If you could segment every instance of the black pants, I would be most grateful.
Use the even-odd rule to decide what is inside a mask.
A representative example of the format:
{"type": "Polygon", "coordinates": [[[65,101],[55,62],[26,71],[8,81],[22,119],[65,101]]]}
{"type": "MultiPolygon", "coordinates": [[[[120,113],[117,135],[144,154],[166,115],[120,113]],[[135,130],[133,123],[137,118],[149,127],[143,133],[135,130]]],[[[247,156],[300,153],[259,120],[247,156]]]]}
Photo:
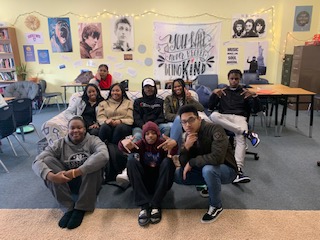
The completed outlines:
{"type": "Polygon", "coordinates": [[[168,158],[163,159],[159,167],[154,168],[141,164],[139,160],[134,157],[134,154],[130,154],[128,158],[127,166],[127,170],[130,181],[133,188],[134,196],[136,205],[141,206],[149,204],[154,207],[161,207],[161,203],[167,192],[172,187],[175,169],[175,167],[172,160],[168,158]]]}
{"type": "Polygon", "coordinates": [[[118,144],[119,141],[123,139],[127,136],[132,134],[132,126],[131,126],[124,124],[120,124],[114,127],[105,123],[101,125],[99,132],[99,137],[104,143],[106,139],[107,141],[111,143],[118,144]]]}

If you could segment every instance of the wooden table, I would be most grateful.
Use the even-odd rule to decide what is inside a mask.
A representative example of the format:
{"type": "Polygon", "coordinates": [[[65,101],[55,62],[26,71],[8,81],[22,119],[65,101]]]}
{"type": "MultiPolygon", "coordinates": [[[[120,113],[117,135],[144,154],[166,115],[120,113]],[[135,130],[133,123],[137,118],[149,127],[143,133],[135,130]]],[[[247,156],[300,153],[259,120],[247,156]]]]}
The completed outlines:
{"type": "Polygon", "coordinates": [[[265,84],[259,85],[250,85],[251,89],[249,90],[256,92],[260,96],[273,97],[275,100],[275,135],[278,136],[281,134],[284,121],[284,117],[286,116],[288,100],[288,97],[296,97],[296,112],[295,127],[298,128],[299,105],[301,103],[310,103],[310,112],[309,133],[309,137],[312,137],[313,120],[314,100],[314,96],[316,93],[300,88],[292,88],[284,85],[278,84],[273,85],[271,84],[263,85],[265,84]],[[278,128],[278,112],[279,98],[283,98],[285,99],[279,129],[278,128]],[[300,102],[300,96],[310,96],[310,102],[300,102]]]}
{"type": "Polygon", "coordinates": [[[77,88],[81,87],[83,92],[84,89],[86,85],[87,87],[87,84],[77,83],[67,83],[60,86],[64,88],[64,95],[65,103],[67,103],[66,98],[66,94],[67,88],[73,87],[74,88],[74,92],[78,91],[77,90],[77,88]]]}

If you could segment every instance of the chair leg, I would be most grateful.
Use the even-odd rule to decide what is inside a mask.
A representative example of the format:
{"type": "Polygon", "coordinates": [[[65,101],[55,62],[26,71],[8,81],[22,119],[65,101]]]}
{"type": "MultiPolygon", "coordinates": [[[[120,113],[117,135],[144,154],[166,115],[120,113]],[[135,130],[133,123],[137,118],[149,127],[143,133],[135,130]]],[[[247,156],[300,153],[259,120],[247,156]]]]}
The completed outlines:
{"type": "Polygon", "coordinates": [[[19,127],[21,135],[23,142],[25,142],[25,137],[24,133],[23,126],[21,126],[19,127]]]}
{"type": "Polygon", "coordinates": [[[66,110],[67,107],[66,102],[64,100],[62,96],[63,95],[60,96],[63,103],[65,107],[66,110]]]}
{"type": "Polygon", "coordinates": [[[46,100],[48,99],[44,98],[42,102],[41,106],[38,113],[40,113],[44,105],[46,100]]]}
{"type": "Polygon", "coordinates": [[[30,154],[24,146],[15,133],[11,134],[14,136],[19,143],[26,153],[30,156],[30,154]]]}
{"type": "Polygon", "coordinates": [[[2,166],[5,170],[8,174],[9,173],[8,169],[6,167],[0,158],[0,165],[2,165],[2,166]]]}
{"type": "Polygon", "coordinates": [[[56,95],[55,97],[56,103],[59,111],[60,113],[60,108],[59,103],[56,95]]]}
{"type": "Polygon", "coordinates": [[[40,140],[41,138],[41,137],[38,132],[34,124],[33,123],[29,123],[29,125],[33,126],[35,131],[39,138],[40,140]]]}
{"type": "Polygon", "coordinates": [[[7,139],[13,151],[15,156],[18,156],[16,152],[10,139],[9,138],[8,136],[7,139]]]}

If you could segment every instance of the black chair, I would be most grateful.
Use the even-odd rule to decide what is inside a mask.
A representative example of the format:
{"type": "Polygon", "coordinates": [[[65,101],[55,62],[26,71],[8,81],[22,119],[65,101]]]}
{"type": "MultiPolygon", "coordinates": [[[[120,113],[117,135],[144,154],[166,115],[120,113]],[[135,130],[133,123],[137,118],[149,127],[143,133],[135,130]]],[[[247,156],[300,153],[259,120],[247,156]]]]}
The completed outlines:
{"type": "Polygon", "coordinates": [[[123,86],[125,90],[125,91],[129,91],[129,80],[127,79],[124,80],[119,83],[119,84],[123,86]]]}
{"type": "Polygon", "coordinates": [[[57,97],[60,97],[62,101],[66,108],[66,104],[62,96],[62,93],[60,92],[53,92],[47,93],[46,90],[47,84],[45,80],[40,80],[39,85],[40,83],[41,91],[42,103],[40,109],[39,108],[39,113],[40,113],[45,103],[48,105],[50,101],[51,98],[55,98],[57,106],[60,112],[60,106],[57,97]]]}
{"type": "Polygon", "coordinates": [[[196,90],[198,85],[203,85],[207,87],[210,88],[211,91],[217,88],[218,88],[218,75],[216,74],[207,74],[205,75],[198,75],[196,79],[194,81],[193,85],[196,90]]]}
{"type": "Polygon", "coordinates": [[[16,127],[13,110],[12,106],[9,105],[1,108],[0,109],[0,140],[6,137],[16,157],[17,155],[17,154],[9,137],[11,135],[13,135],[24,150],[30,157],[30,155],[29,153],[17,136],[15,132],[16,131],[16,127]]]}
{"type": "Polygon", "coordinates": [[[14,117],[16,125],[16,127],[20,129],[20,132],[22,136],[23,141],[25,141],[25,137],[24,134],[25,132],[24,127],[29,125],[33,126],[33,128],[36,132],[39,138],[41,137],[32,122],[33,118],[32,109],[32,103],[31,99],[27,98],[22,98],[20,99],[16,99],[10,102],[9,105],[11,105],[13,109],[14,117]]]}

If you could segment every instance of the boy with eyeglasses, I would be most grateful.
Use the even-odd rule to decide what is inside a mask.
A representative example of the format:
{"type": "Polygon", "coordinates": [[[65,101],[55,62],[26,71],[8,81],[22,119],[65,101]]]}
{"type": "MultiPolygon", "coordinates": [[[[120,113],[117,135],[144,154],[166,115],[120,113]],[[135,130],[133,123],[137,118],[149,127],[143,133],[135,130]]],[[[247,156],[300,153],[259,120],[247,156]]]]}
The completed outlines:
{"type": "MultiPolygon", "coordinates": [[[[191,105],[184,105],[179,109],[179,113],[181,121],[185,134],[183,146],[180,152],[179,160],[182,167],[177,169],[175,175],[175,181],[177,184],[196,185],[201,185],[206,184],[208,188],[209,198],[209,210],[201,219],[201,223],[209,223],[215,221],[223,209],[221,199],[221,184],[225,184],[232,183],[237,175],[237,167],[233,151],[226,134],[223,128],[219,125],[207,122],[200,118],[195,107],[191,105]]],[[[159,147],[162,147],[169,143],[169,140],[159,147]]]]}

